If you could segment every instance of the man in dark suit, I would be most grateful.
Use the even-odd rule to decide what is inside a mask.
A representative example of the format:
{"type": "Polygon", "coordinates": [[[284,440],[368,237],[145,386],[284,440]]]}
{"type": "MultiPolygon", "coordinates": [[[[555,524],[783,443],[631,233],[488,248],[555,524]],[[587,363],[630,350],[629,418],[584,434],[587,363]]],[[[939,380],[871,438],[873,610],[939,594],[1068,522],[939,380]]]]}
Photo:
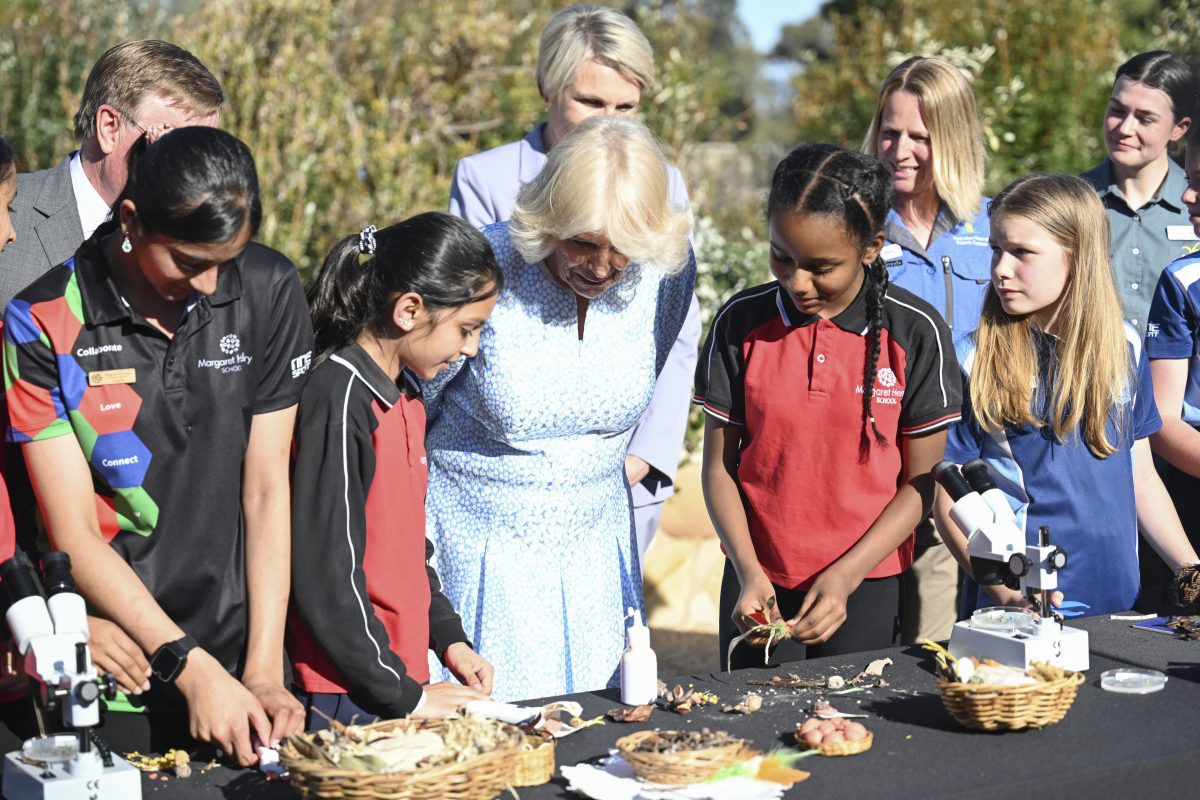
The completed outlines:
{"type": "Polygon", "coordinates": [[[128,150],[139,137],[148,134],[153,138],[173,128],[194,125],[216,126],[225,96],[219,81],[194,55],[172,44],[154,39],[124,43],[106,51],[91,69],[74,123],[79,150],[52,168],[18,176],[18,191],[11,215],[17,241],[0,253],[0,314],[14,295],[49,269],[67,260],[103,221],[126,183],[128,150]]]}

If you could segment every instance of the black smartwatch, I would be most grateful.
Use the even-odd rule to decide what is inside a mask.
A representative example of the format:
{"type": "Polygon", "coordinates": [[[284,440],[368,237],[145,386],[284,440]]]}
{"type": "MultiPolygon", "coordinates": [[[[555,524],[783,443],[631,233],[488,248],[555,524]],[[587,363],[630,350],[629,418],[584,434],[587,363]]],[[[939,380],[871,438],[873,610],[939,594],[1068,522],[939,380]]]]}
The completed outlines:
{"type": "Polygon", "coordinates": [[[151,668],[153,675],[161,681],[168,683],[174,682],[186,665],[188,653],[199,645],[192,637],[186,635],[179,639],[165,644],[155,652],[150,661],[151,668]]]}

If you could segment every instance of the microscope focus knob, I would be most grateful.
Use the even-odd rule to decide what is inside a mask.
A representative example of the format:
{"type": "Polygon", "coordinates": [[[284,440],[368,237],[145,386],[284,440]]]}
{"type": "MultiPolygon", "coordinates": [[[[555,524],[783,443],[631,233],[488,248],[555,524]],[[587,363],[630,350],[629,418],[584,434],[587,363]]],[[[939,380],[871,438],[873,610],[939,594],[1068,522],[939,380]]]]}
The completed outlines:
{"type": "Polygon", "coordinates": [[[1008,564],[1009,570],[1014,577],[1022,577],[1028,573],[1031,565],[1026,556],[1022,553],[1015,553],[1009,557],[1008,564]]]}
{"type": "Polygon", "coordinates": [[[97,700],[100,695],[100,687],[94,682],[88,681],[79,684],[75,690],[76,697],[81,704],[85,706],[89,705],[97,700]]]}
{"type": "Polygon", "coordinates": [[[1048,555],[1048,564],[1055,570],[1062,570],[1068,563],[1067,553],[1060,548],[1056,548],[1048,555]]]}
{"type": "Polygon", "coordinates": [[[112,672],[105,672],[99,685],[104,698],[109,701],[115,700],[118,692],[118,684],[112,672]]]}

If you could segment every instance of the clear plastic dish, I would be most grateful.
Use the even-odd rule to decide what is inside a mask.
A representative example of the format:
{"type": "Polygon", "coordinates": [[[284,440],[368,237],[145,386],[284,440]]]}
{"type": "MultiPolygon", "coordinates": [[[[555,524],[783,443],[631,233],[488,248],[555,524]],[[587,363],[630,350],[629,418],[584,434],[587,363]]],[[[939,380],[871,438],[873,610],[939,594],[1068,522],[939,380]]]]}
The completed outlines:
{"type": "Polygon", "coordinates": [[[1168,678],[1165,674],[1157,670],[1136,668],[1119,668],[1106,671],[1101,674],[1101,688],[1111,692],[1134,694],[1147,694],[1162,690],[1168,678]]]}
{"type": "Polygon", "coordinates": [[[45,737],[28,739],[22,745],[22,755],[25,760],[48,764],[64,763],[72,760],[78,752],[78,737],[73,734],[61,734],[45,737]]]}
{"type": "Polygon", "coordinates": [[[1020,607],[997,606],[978,609],[971,615],[970,627],[1001,632],[1010,632],[1029,631],[1035,628],[1037,616],[1032,610],[1020,607]]]}

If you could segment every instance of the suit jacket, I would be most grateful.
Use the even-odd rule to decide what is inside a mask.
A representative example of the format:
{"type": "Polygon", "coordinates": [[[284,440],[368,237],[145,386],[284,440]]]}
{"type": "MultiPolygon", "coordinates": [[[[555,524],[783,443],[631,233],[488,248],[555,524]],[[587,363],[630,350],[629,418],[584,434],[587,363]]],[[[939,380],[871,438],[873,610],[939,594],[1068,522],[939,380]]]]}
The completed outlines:
{"type": "MultiPolygon", "coordinates": [[[[699,304],[693,295],[687,318],[658,378],[650,405],[635,430],[628,451],[651,464],[650,474],[632,489],[634,506],[639,507],[662,502],[674,492],[673,484],[687,421],[701,329],[699,304]]],[[[510,219],[514,201],[522,186],[537,176],[547,160],[543,122],[523,139],[460,160],[455,169],[449,207],[450,212],[479,227],[510,219]]],[[[683,177],[675,167],[669,167],[669,189],[671,201],[681,205],[689,204],[689,199],[683,177]]]]}
{"type": "Polygon", "coordinates": [[[12,222],[17,239],[0,254],[0,314],[14,296],[45,272],[71,258],[83,240],[83,230],[71,181],[69,157],[56,166],[39,172],[19,174],[17,178],[17,195],[13,205],[12,222]]]}

